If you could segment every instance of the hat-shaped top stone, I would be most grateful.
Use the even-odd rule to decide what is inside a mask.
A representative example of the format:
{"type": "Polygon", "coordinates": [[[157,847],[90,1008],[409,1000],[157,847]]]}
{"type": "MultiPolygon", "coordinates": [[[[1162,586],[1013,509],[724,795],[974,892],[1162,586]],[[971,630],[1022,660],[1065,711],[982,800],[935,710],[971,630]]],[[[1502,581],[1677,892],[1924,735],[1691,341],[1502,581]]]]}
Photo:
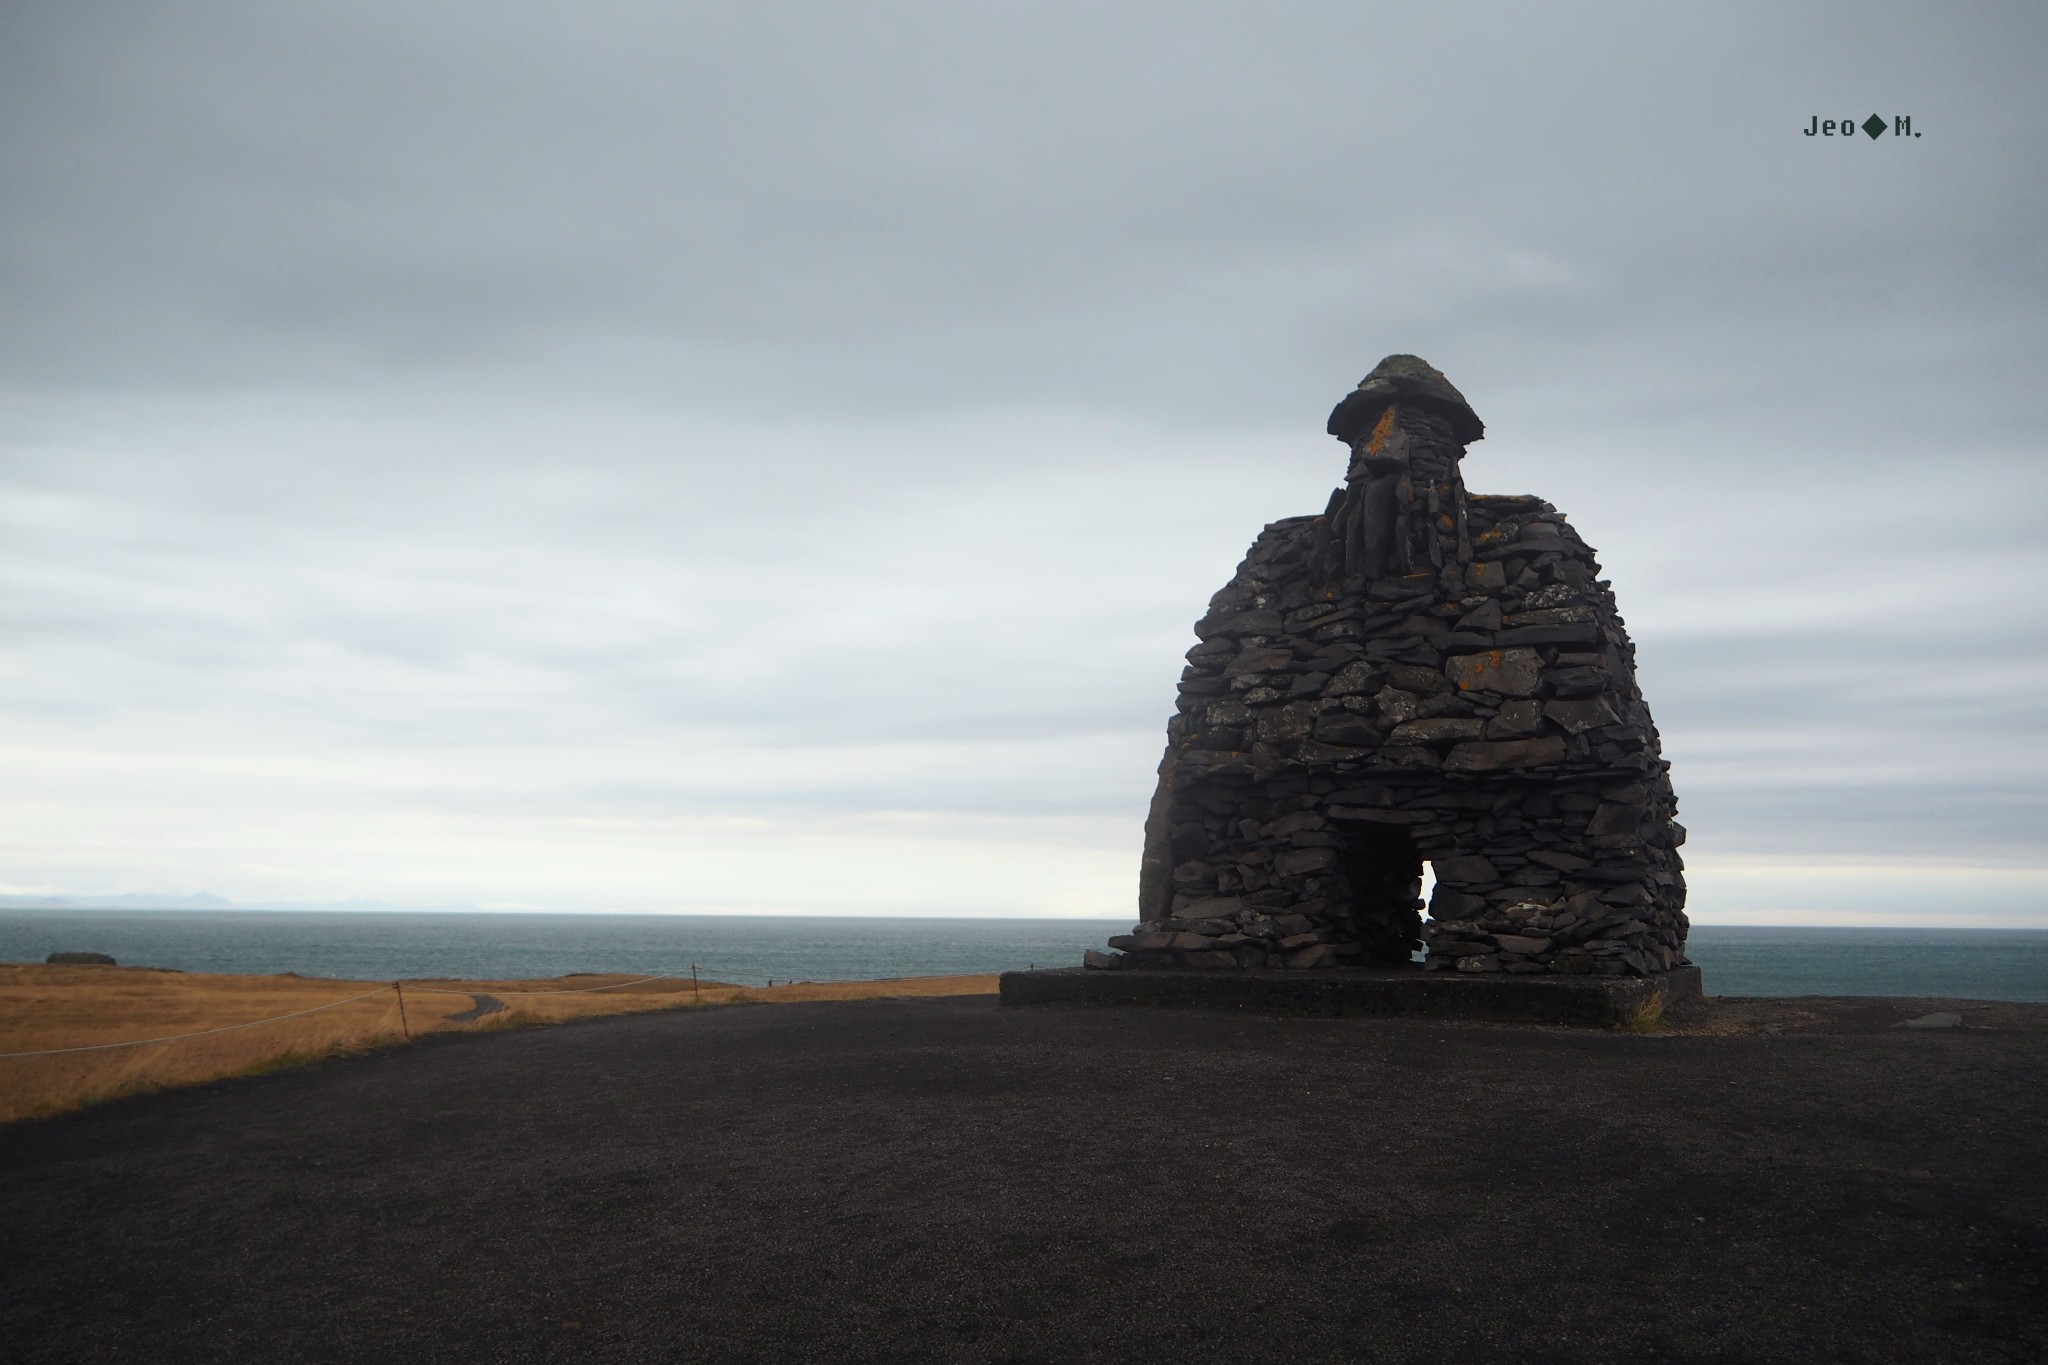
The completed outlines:
{"type": "Polygon", "coordinates": [[[1431,407],[1449,417],[1454,435],[1463,444],[1483,438],[1483,424],[1460,392],[1441,373],[1418,356],[1396,353],[1385,358],[1333,409],[1326,427],[1328,433],[1351,445],[1369,433],[1382,411],[1398,403],[1411,403],[1431,407]]]}

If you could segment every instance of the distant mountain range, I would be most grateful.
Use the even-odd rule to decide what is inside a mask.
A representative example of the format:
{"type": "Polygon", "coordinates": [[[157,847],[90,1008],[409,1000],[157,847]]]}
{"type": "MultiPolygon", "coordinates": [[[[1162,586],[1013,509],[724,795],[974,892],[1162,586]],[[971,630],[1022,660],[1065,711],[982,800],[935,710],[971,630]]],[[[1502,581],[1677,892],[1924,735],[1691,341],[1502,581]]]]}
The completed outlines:
{"type": "Polygon", "coordinates": [[[239,909],[359,911],[397,911],[404,910],[473,911],[483,908],[471,904],[413,905],[361,900],[343,900],[324,902],[277,902],[246,906],[212,893],[201,892],[184,895],[129,893],[99,896],[70,895],[66,896],[0,895],[0,909],[99,910],[120,909],[149,910],[234,910],[239,909]]]}
{"type": "Polygon", "coordinates": [[[219,896],[204,892],[181,896],[135,893],[91,897],[61,896],[0,895],[0,908],[61,909],[79,908],[122,909],[238,909],[234,902],[219,896]]]}

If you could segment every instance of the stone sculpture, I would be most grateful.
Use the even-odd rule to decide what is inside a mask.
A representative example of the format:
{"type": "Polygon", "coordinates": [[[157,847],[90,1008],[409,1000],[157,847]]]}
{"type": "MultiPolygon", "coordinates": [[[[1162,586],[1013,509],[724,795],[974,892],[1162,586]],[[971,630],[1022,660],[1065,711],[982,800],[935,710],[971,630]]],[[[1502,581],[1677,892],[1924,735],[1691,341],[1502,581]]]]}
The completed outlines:
{"type": "Polygon", "coordinates": [[[1138,926],[1086,956],[1089,967],[1322,968],[1406,964],[1423,948],[1431,971],[1652,975],[1685,963],[1684,884],[1669,767],[1634,677],[1634,652],[1593,553],[1552,505],[1535,497],[1469,495],[1460,472],[1466,445],[1483,437],[1482,422],[1446,377],[1415,356],[1384,359],[1332,412],[1327,429],[1352,451],[1346,478],[1322,514],[1269,524],[1196,627],[1145,831],[1138,926]],[[1426,924],[1419,892],[1425,859],[1437,878],[1426,924]]]}

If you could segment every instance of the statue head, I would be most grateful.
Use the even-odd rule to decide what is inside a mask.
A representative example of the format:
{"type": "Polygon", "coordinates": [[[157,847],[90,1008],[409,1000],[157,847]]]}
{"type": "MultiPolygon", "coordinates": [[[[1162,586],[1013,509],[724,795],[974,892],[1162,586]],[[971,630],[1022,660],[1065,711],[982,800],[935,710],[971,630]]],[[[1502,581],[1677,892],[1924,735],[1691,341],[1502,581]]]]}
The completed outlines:
{"type": "Polygon", "coordinates": [[[1412,404],[1430,408],[1448,417],[1454,437],[1463,445],[1483,438],[1484,425],[1459,391],[1442,374],[1418,356],[1397,353],[1385,358],[1332,410],[1325,430],[1352,447],[1361,459],[1392,458],[1371,447],[1377,435],[1383,445],[1392,427],[1382,419],[1397,405],[1412,404]]]}

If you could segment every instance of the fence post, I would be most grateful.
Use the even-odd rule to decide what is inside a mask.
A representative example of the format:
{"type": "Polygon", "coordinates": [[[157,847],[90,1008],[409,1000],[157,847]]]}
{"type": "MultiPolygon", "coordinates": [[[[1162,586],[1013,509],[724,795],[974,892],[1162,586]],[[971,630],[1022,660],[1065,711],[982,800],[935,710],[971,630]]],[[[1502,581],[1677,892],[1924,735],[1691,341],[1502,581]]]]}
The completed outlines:
{"type": "Polygon", "coordinates": [[[698,980],[697,964],[692,961],[691,970],[693,989],[693,1000],[697,1003],[701,1003],[701,991],[698,980]]]}
{"type": "Polygon", "coordinates": [[[409,1042],[410,1038],[409,1023],[407,1019],[403,994],[402,981],[394,982],[394,988],[396,992],[401,1016],[401,1025],[405,1037],[409,1042]]]}

